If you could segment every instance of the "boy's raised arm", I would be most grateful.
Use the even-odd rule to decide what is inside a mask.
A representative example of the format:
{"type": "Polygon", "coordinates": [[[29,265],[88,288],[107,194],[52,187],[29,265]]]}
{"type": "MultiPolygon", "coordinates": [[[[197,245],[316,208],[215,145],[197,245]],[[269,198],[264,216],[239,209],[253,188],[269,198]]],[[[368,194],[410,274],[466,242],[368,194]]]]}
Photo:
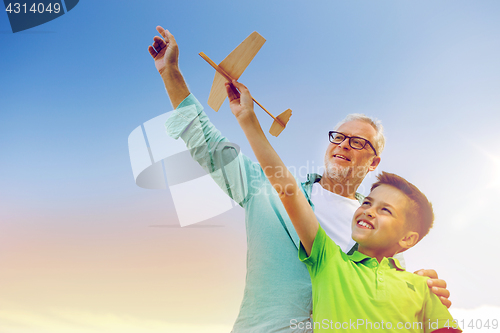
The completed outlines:
{"type": "Polygon", "coordinates": [[[228,95],[231,109],[248,140],[266,176],[278,194],[285,208],[308,255],[311,253],[312,245],[318,229],[318,222],[313,211],[299,187],[295,179],[286,167],[267,139],[255,115],[253,107],[253,101],[249,91],[244,85],[234,80],[232,84],[226,83],[226,88],[228,95]],[[235,86],[239,92],[234,88],[235,86]]]}

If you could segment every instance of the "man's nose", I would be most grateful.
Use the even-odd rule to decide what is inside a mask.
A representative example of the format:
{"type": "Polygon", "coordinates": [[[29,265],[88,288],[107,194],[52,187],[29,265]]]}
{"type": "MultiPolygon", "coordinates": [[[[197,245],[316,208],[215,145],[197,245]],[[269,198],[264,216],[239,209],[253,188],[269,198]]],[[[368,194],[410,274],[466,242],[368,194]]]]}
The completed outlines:
{"type": "Polygon", "coordinates": [[[351,148],[349,142],[350,139],[348,138],[345,138],[338,146],[341,148],[350,150],[349,149],[351,148]]]}

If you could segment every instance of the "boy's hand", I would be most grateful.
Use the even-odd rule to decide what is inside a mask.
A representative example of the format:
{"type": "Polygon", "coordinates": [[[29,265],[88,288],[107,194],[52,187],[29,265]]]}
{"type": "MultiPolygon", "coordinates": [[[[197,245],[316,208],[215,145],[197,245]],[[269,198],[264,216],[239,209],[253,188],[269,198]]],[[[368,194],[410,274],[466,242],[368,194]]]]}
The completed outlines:
{"type": "Polygon", "coordinates": [[[249,91],[247,87],[233,79],[232,83],[226,82],[225,85],[229,100],[230,107],[232,112],[237,118],[254,113],[253,105],[253,101],[249,91]]]}
{"type": "Polygon", "coordinates": [[[148,47],[149,52],[155,61],[155,66],[158,71],[161,75],[170,67],[178,67],[178,63],[179,51],[177,44],[174,37],[171,33],[160,26],[155,27],[162,37],[155,36],[153,45],[148,47]]]}
{"type": "Polygon", "coordinates": [[[415,274],[431,278],[427,280],[427,283],[432,292],[438,296],[444,306],[445,305],[448,309],[452,304],[449,299],[450,293],[446,288],[447,285],[445,280],[439,279],[436,271],[431,269],[422,269],[413,273],[415,274]]]}

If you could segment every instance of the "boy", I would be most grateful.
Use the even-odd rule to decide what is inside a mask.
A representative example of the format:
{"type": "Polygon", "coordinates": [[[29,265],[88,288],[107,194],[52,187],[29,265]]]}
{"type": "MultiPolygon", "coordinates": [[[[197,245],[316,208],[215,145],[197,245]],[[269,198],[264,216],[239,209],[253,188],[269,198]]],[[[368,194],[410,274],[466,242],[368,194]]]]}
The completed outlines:
{"type": "MultiPolygon", "coordinates": [[[[433,219],[432,206],[418,189],[399,176],[383,173],[369,195],[355,213],[352,224],[352,237],[359,244],[358,251],[351,256],[345,255],[320,227],[312,209],[297,183],[267,140],[253,111],[253,102],[247,87],[233,80],[232,84],[226,83],[231,109],[243,130],[264,172],[279,196],[302,242],[298,257],[308,266],[313,288],[313,330],[337,329],[345,332],[386,331],[425,332],[460,331],[446,308],[437,297],[429,292],[424,278],[404,271],[393,256],[415,245],[430,229],[433,219]]],[[[292,319],[289,328],[294,329],[297,322],[292,319]]]]}

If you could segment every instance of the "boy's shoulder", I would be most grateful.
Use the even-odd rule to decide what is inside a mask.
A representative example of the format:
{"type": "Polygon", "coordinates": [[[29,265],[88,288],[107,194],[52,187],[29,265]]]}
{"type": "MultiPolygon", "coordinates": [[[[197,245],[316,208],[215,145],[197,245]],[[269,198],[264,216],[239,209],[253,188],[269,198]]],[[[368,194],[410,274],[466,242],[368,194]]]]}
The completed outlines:
{"type": "Polygon", "coordinates": [[[351,262],[362,269],[359,272],[368,270],[373,272],[377,277],[378,282],[383,284],[387,283],[391,285],[391,289],[398,292],[409,292],[408,296],[414,296],[417,294],[424,297],[429,290],[427,283],[428,277],[422,276],[406,271],[396,258],[385,258],[379,263],[375,258],[371,258],[359,252],[355,251],[354,254],[347,256],[351,262]]]}
{"type": "Polygon", "coordinates": [[[427,285],[426,281],[430,278],[429,277],[418,275],[402,269],[397,269],[396,272],[401,278],[402,279],[413,282],[416,284],[421,285],[427,285]]]}
{"type": "Polygon", "coordinates": [[[404,291],[410,296],[416,297],[417,295],[423,299],[427,298],[427,296],[431,293],[429,288],[427,284],[428,277],[415,274],[407,271],[398,267],[394,269],[394,279],[393,283],[399,287],[400,292],[404,291]]]}

